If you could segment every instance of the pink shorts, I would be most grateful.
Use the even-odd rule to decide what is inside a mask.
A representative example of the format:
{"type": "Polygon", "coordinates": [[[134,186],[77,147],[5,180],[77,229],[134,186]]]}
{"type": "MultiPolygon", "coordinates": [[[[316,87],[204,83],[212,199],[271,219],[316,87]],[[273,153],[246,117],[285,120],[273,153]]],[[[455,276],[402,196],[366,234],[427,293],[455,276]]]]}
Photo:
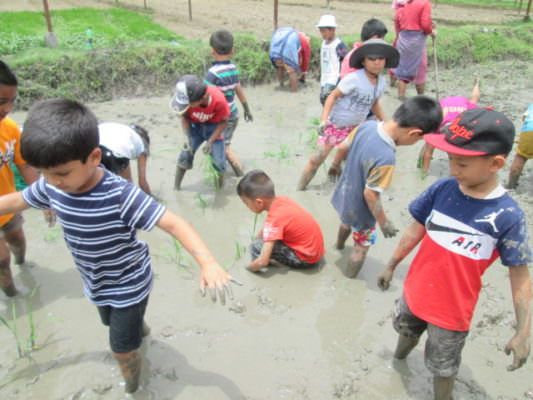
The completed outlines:
{"type": "Polygon", "coordinates": [[[361,245],[362,246],[368,247],[376,243],[376,230],[375,226],[369,229],[358,231],[354,231],[352,227],[352,235],[354,242],[361,245]]]}
{"type": "Polygon", "coordinates": [[[349,134],[353,130],[355,126],[343,127],[338,127],[328,121],[324,130],[324,135],[318,137],[318,143],[329,146],[336,146],[340,145],[343,141],[349,134]]]}

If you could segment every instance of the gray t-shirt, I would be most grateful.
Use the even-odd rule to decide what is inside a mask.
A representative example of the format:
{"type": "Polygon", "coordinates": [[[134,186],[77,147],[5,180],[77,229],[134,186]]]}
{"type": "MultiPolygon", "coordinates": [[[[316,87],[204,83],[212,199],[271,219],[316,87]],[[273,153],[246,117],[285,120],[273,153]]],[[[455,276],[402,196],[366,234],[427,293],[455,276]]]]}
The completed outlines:
{"type": "Polygon", "coordinates": [[[332,205],[338,213],[341,221],[358,231],[369,229],[375,226],[376,221],[368,206],[363,193],[366,188],[379,192],[388,188],[391,182],[395,164],[395,145],[392,139],[383,131],[383,122],[367,121],[360,126],[351,145],[346,161],[345,167],[337,184],[332,199],[332,205]]]}
{"type": "Polygon", "coordinates": [[[384,92],[386,83],[384,78],[380,75],[377,84],[373,85],[369,80],[364,69],[361,69],[350,73],[341,80],[338,87],[344,96],[338,99],[335,103],[328,118],[331,123],[337,126],[342,127],[355,126],[366,120],[372,106],[384,92]]]}

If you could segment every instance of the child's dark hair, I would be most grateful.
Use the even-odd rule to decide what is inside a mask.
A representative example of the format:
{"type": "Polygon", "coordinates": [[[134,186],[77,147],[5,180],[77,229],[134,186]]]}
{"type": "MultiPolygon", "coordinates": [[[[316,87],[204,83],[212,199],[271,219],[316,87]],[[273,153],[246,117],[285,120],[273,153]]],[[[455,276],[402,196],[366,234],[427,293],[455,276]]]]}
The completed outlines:
{"type": "Polygon", "coordinates": [[[150,139],[148,131],[144,128],[138,125],[133,124],[129,126],[139,135],[142,140],[145,147],[145,151],[148,156],[149,154],[150,150],[150,139]]]}
{"type": "Polygon", "coordinates": [[[361,41],[366,41],[370,39],[375,36],[378,38],[384,38],[388,32],[388,31],[385,25],[380,19],[373,18],[366,21],[362,27],[361,34],[361,41]]]}
{"type": "Polygon", "coordinates": [[[425,134],[437,131],[443,119],[441,107],[437,101],[426,96],[415,96],[413,97],[407,98],[401,106],[397,108],[393,115],[393,120],[397,122],[400,127],[416,127],[421,129],[423,134],[425,134]]]}
{"type": "Polygon", "coordinates": [[[12,86],[18,86],[18,81],[15,74],[14,73],[9,67],[6,63],[0,60],[0,83],[1,85],[12,86]]]}
{"type": "Polygon", "coordinates": [[[257,169],[250,171],[239,181],[237,188],[237,192],[240,197],[245,197],[249,199],[264,198],[271,198],[275,197],[275,190],[273,181],[270,178],[264,171],[257,169]]]}
{"type": "Polygon", "coordinates": [[[209,43],[212,48],[220,55],[229,55],[233,48],[233,35],[227,30],[222,29],[215,32],[211,35],[209,43]]]}
{"type": "Polygon", "coordinates": [[[85,164],[89,155],[99,144],[98,122],[94,114],[84,105],[75,101],[63,99],[52,99],[39,102],[31,108],[24,124],[24,129],[21,139],[21,154],[28,164],[38,168],[51,168],[72,161],[78,160],[85,164]]]}

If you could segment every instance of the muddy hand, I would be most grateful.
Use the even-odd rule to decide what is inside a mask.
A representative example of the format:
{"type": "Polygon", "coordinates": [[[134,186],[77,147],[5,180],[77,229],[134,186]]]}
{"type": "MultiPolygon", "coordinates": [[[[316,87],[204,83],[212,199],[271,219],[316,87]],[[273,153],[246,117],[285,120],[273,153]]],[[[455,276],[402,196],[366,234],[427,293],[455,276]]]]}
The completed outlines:
{"type": "Polygon", "coordinates": [[[390,286],[390,282],[391,282],[393,276],[393,272],[394,271],[389,268],[385,268],[378,277],[377,284],[380,289],[384,291],[388,290],[390,286]]]}
{"type": "Polygon", "coordinates": [[[504,351],[507,356],[513,353],[513,360],[512,364],[507,367],[507,371],[513,371],[523,366],[528,358],[530,351],[530,341],[529,336],[525,337],[517,334],[512,338],[506,346],[504,351]]]}
{"type": "Polygon", "coordinates": [[[387,220],[381,227],[382,232],[385,238],[390,238],[395,236],[399,231],[390,220],[387,220]]]}
{"type": "Polygon", "coordinates": [[[245,103],[243,104],[244,112],[244,120],[247,122],[253,122],[253,117],[250,111],[249,107],[247,103],[245,103]]]}
{"type": "Polygon", "coordinates": [[[317,131],[320,136],[324,136],[325,135],[326,121],[323,121],[318,125],[317,130],[317,131]]]}
{"type": "Polygon", "coordinates": [[[212,143],[208,141],[207,141],[203,148],[203,152],[206,154],[207,154],[211,153],[212,147],[212,143]]]}
{"type": "Polygon", "coordinates": [[[43,213],[45,221],[49,227],[53,227],[55,225],[56,221],[56,215],[54,211],[52,210],[44,210],[43,213]]]}

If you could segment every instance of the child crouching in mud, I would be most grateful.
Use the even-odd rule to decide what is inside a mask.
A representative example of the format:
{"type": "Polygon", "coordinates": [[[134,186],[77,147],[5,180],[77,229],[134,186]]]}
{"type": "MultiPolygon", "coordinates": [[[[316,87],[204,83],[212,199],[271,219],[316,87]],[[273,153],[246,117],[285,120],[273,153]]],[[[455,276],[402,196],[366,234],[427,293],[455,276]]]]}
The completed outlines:
{"type": "Polygon", "coordinates": [[[237,192],[244,204],[253,212],[257,214],[267,210],[267,217],[263,228],[251,246],[252,262],[247,269],[257,272],[271,264],[280,263],[293,268],[309,268],[315,266],[322,258],[324,254],[324,245],[323,236],[320,226],[311,214],[306,211],[290,198],[275,195],[274,183],[266,173],[260,170],[251,170],[239,182],[237,186],[237,192]]]}
{"type": "Polygon", "coordinates": [[[482,285],[481,275],[498,257],[508,269],[516,318],[516,332],[505,348],[505,354],[513,353],[514,359],[508,370],[513,371],[526,363],[530,350],[532,284],[528,268],[532,258],[524,213],[499,182],[497,173],[505,164],[505,160],[513,145],[514,127],[504,114],[493,110],[471,109],[461,114],[440,134],[427,135],[425,139],[429,144],[448,153],[452,178],[440,179],[410,204],[409,210],[414,220],[407,229],[386,268],[378,277],[378,286],[384,290],[388,289],[395,267],[421,242],[420,246],[407,274],[402,297],[396,301],[393,325],[399,336],[394,355],[395,359],[405,359],[417,344],[423,332],[427,329],[428,337],[425,348],[425,365],[434,376],[434,399],[447,400],[452,398],[454,382],[460,366],[462,350],[470,328],[470,324],[482,285]]]}
{"type": "Polygon", "coordinates": [[[137,238],[136,232],[139,228],[148,231],[156,225],[179,240],[200,265],[200,286],[203,292],[208,287],[213,301],[218,297],[224,304],[226,292],[232,298],[229,282],[232,278],[220,267],[200,237],[186,221],[171,212],[137,187],[100,166],[101,158],[97,120],[90,110],[81,104],[71,100],[55,99],[38,103],[29,111],[21,141],[21,151],[28,164],[40,169],[42,177],[23,191],[0,197],[0,214],[17,213],[30,207],[54,210],[63,229],[65,240],[82,278],[85,295],[97,308],[103,324],[109,327],[109,337],[112,354],[118,362],[126,384],[124,389],[129,393],[135,392],[139,384],[141,365],[140,347],[142,339],[149,332],[143,318],[153,284],[153,276],[148,246],[137,238]]]}

